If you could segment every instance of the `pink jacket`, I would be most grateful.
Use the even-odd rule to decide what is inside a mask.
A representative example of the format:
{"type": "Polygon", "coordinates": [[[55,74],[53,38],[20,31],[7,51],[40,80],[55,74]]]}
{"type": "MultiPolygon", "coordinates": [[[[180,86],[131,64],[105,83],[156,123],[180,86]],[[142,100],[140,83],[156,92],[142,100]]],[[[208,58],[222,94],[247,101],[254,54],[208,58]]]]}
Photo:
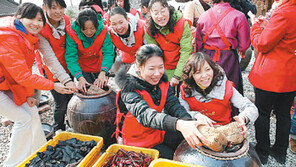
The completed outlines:
{"type": "MultiPolygon", "coordinates": [[[[245,16],[243,13],[237,10],[233,10],[227,15],[226,16],[219,24],[227,39],[231,44],[232,45],[232,49],[234,49],[234,51],[237,47],[239,51],[245,51],[249,46],[251,41],[250,40],[250,30],[249,25],[245,16]]],[[[197,36],[196,40],[198,48],[198,52],[201,49],[203,41],[202,39],[205,34],[212,25],[213,23],[210,16],[209,10],[205,11],[200,17],[198,21],[197,36]]],[[[220,49],[222,49],[226,47],[220,36],[216,30],[214,30],[209,36],[206,42],[206,44],[210,46],[213,45],[219,48],[220,49]]],[[[226,10],[231,7],[228,3],[219,3],[213,5],[212,9],[216,18],[219,18],[222,13],[226,10]]]]}

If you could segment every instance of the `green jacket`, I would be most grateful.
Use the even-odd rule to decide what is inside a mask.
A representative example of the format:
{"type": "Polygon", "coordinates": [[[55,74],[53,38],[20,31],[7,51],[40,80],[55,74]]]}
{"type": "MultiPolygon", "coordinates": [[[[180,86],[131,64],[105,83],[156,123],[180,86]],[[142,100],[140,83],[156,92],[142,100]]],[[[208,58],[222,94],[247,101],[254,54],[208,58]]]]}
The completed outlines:
{"type": "MultiPolygon", "coordinates": [[[[176,69],[170,70],[165,70],[170,81],[173,76],[181,77],[183,67],[185,63],[189,57],[193,52],[192,41],[192,35],[188,22],[186,21],[184,25],[184,29],[181,40],[180,41],[180,51],[179,49],[180,54],[180,58],[178,63],[176,69]]],[[[146,32],[145,34],[147,41],[148,44],[154,44],[158,45],[157,41],[146,32]]],[[[182,14],[178,11],[176,9],[172,16],[173,18],[176,22],[182,18],[182,14]]],[[[167,35],[169,34],[169,30],[168,27],[160,27],[156,26],[163,35],[167,35]]]]}
{"type": "MultiPolygon", "coordinates": [[[[78,60],[78,50],[77,45],[72,38],[68,35],[66,35],[66,48],[65,57],[67,65],[67,67],[73,76],[77,78],[78,79],[81,75],[82,77],[82,71],[79,65],[78,60]]],[[[102,50],[103,58],[101,66],[101,72],[103,69],[107,73],[113,64],[114,56],[114,47],[110,37],[109,31],[108,31],[105,38],[102,46],[102,50]]],[[[98,34],[102,31],[104,27],[103,22],[101,15],[97,15],[99,16],[99,21],[98,28],[94,36],[89,40],[88,39],[82,32],[80,28],[76,23],[76,20],[71,26],[71,27],[75,32],[78,36],[78,37],[82,42],[84,47],[87,48],[91,46],[93,44],[94,40],[98,34]]]]}

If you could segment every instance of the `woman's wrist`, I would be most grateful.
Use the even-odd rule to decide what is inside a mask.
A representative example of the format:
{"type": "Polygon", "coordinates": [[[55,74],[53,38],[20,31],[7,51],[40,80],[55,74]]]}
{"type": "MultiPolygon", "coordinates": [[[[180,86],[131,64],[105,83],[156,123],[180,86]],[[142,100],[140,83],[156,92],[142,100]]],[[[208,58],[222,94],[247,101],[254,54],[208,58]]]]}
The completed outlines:
{"type": "Polygon", "coordinates": [[[65,85],[73,80],[69,80],[65,82],[64,85],[65,85]]]}
{"type": "Polygon", "coordinates": [[[81,76],[76,80],[80,81],[81,79],[85,79],[83,78],[85,77],[81,76]]]}
{"type": "Polygon", "coordinates": [[[105,75],[106,76],[107,76],[107,72],[104,70],[103,69],[100,73],[101,75],[101,73],[105,75]]]}
{"type": "Polygon", "coordinates": [[[176,123],[176,129],[177,131],[181,131],[181,125],[183,121],[184,120],[178,119],[176,123]]]}

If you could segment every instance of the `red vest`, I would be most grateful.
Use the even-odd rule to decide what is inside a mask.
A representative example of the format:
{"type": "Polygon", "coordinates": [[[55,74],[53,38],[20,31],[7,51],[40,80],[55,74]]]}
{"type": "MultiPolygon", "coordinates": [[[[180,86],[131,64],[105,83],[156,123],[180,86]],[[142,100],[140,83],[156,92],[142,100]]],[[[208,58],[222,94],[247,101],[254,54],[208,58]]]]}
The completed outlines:
{"type": "MultiPolygon", "coordinates": [[[[70,74],[69,70],[67,69],[67,65],[65,59],[65,45],[66,35],[62,36],[60,34],[60,39],[58,39],[54,38],[52,34],[52,30],[48,23],[47,22],[41,31],[40,30],[40,35],[41,35],[48,40],[51,46],[53,51],[54,51],[55,55],[65,70],[70,74]]],[[[36,59],[37,65],[40,73],[43,75],[43,69],[48,79],[55,81],[59,81],[58,80],[53,78],[53,75],[45,64],[42,63],[41,57],[38,52],[36,59]]],[[[64,15],[65,24],[66,28],[69,24],[70,26],[70,17],[66,15],[64,15]]]]}
{"type": "Polygon", "coordinates": [[[166,36],[159,33],[159,34],[154,37],[157,42],[162,50],[163,50],[165,59],[164,63],[165,69],[169,70],[174,69],[176,69],[180,56],[180,51],[179,53],[180,47],[180,40],[181,40],[184,28],[185,20],[184,18],[181,18],[176,24],[174,28],[174,33],[171,32],[167,35],[166,36]]]}
{"type": "MultiPolygon", "coordinates": [[[[124,115],[124,114],[120,112],[120,109],[118,105],[118,101],[120,94],[119,92],[117,95],[117,109],[118,107],[116,121],[117,128],[115,133],[117,139],[118,137],[119,132],[121,132],[123,141],[123,144],[128,145],[149,148],[154,147],[154,146],[162,143],[164,138],[165,131],[149,128],[151,127],[145,127],[137,121],[137,120],[129,111],[125,116],[124,115]],[[122,116],[123,116],[124,116],[124,120],[122,127],[122,131],[119,130],[119,124],[121,120],[122,116]]],[[[146,101],[149,106],[149,107],[154,109],[158,112],[160,113],[163,109],[166,102],[167,94],[169,87],[169,83],[167,82],[162,82],[159,86],[161,90],[162,94],[162,95],[159,107],[155,105],[150,95],[147,91],[143,90],[142,91],[136,90],[137,93],[141,95],[142,98],[146,101]]]]}
{"type": "Polygon", "coordinates": [[[231,122],[231,112],[232,110],[230,104],[230,100],[233,94],[233,84],[231,81],[227,81],[226,84],[224,99],[223,100],[213,99],[209,102],[202,102],[198,101],[195,97],[185,97],[184,86],[183,84],[181,87],[181,95],[182,99],[186,101],[189,105],[191,111],[198,111],[213,120],[217,122],[216,124],[223,125],[227,124],[231,122]]]}
{"type": "Polygon", "coordinates": [[[104,27],[102,31],[96,36],[94,41],[92,45],[90,47],[86,48],[85,49],[82,42],[78,37],[78,36],[75,32],[71,27],[70,24],[66,29],[67,33],[72,40],[77,44],[78,54],[79,55],[78,62],[80,67],[83,72],[94,73],[99,73],[101,68],[102,58],[103,60],[102,50],[102,46],[107,33],[107,27],[104,27]]]}
{"type": "Polygon", "coordinates": [[[133,8],[129,10],[131,11],[129,13],[133,14],[135,17],[137,13],[139,15],[139,19],[144,20],[145,20],[142,14],[142,13],[137,10],[133,8]]]}
{"type": "Polygon", "coordinates": [[[138,20],[137,23],[137,30],[138,31],[134,32],[135,40],[135,45],[131,47],[127,47],[121,40],[119,36],[115,35],[111,29],[110,27],[110,33],[111,39],[113,43],[116,47],[117,48],[122,51],[122,54],[121,59],[123,63],[128,63],[130,64],[134,62],[135,60],[135,55],[137,51],[143,44],[143,38],[145,34],[144,28],[145,26],[145,22],[141,20],[138,20]]]}

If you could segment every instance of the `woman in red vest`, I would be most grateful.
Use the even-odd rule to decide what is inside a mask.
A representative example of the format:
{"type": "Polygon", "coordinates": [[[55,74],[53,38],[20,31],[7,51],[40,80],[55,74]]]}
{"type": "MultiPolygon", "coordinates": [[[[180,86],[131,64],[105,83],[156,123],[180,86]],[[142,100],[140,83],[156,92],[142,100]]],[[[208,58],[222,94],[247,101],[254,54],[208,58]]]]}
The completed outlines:
{"type": "MultiPolygon", "coordinates": [[[[64,14],[66,4],[64,0],[45,0],[43,6],[45,14],[46,21],[45,25],[39,34],[38,50],[42,53],[44,62],[46,64],[40,64],[39,69],[41,74],[45,73],[45,76],[49,79],[55,82],[59,81],[75,90],[76,87],[70,76],[71,76],[69,71],[65,60],[65,56],[66,26],[70,25],[70,17],[64,14]],[[54,59],[57,59],[62,66],[58,66],[54,59]]],[[[69,94],[61,94],[53,90],[51,92],[54,98],[56,106],[54,112],[54,122],[53,126],[55,131],[60,130],[65,130],[65,126],[64,122],[68,103],[73,95],[69,94]]]]}
{"type": "Polygon", "coordinates": [[[158,44],[163,51],[165,59],[165,67],[170,83],[172,87],[179,85],[181,77],[183,66],[185,62],[192,53],[193,52],[192,41],[192,35],[189,26],[188,22],[183,18],[181,13],[177,10],[176,10],[171,6],[169,6],[166,0],[151,0],[149,4],[149,9],[151,16],[148,20],[147,33],[146,38],[148,43],[158,44]]]}
{"type": "Polygon", "coordinates": [[[146,44],[145,34],[144,25],[145,27],[145,22],[139,19],[137,20],[133,17],[128,17],[128,16],[124,9],[120,7],[113,7],[109,13],[110,17],[110,26],[109,28],[111,39],[116,48],[120,50],[121,52],[121,62],[124,63],[130,64],[134,63],[135,59],[135,55],[138,49],[144,44],[146,44]]]}
{"type": "Polygon", "coordinates": [[[58,93],[74,93],[69,91],[67,87],[60,83],[56,83],[41,76],[32,73],[32,67],[35,60],[35,47],[38,40],[37,34],[40,32],[46,22],[45,17],[41,8],[32,3],[23,3],[18,9],[14,17],[2,18],[0,26],[0,115],[14,122],[10,143],[9,151],[6,159],[4,162],[4,167],[13,167],[22,161],[44,144],[47,142],[41,125],[37,107],[35,106],[36,100],[32,97],[34,94],[34,89],[49,90],[55,89],[58,93]]]}
{"type": "Polygon", "coordinates": [[[255,62],[249,75],[249,79],[251,83],[255,88],[255,103],[259,111],[259,116],[255,124],[256,136],[257,144],[255,148],[260,158],[262,163],[267,163],[268,157],[269,154],[282,164],[286,162],[287,149],[289,144],[289,133],[291,126],[290,110],[293,103],[296,92],[296,26],[296,0],[278,0],[279,5],[272,15],[268,22],[266,19],[259,19],[258,22],[254,23],[251,29],[251,36],[252,44],[258,52],[255,62]],[[272,110],[276,117],[276,127],[275,141],[274,145],[270,148],[270,114],[272,110]]]}
{"type": "Polygon", "coordinates": [[[181,106],[178,100],[174,95],[168,81],[167,77],[164,73],[164,58],[163,53],[159,47],[153,44],[141,46],[136,55],[136,63],[132,65],[129,70],[123,66],[116,76],[115,81],[121,90],[117,96],[117,102],[118,108],[116,122],[117,128],[115,133],[117,138],[121,135],[123,144],[156,149],[160,151],[160,157],[172,159],[175,149],[184,138],[193,149],[195,145],[200,145],[199,138],[205,139],[199,132],[196,127],[199,123],[196,121],[192,121],[190,116],[183,106],[181,106]]]}
{"type": "Polygon", "coordinates": [[[213,7],[203,13],[199,18],[197,23],[196,38],[196,49],[209,55],[213,60],[215,62],[221,66],[224,70],[228,79],[233,82],[237,90],[243,95],[243,82],[240,68],[239,63],[239,56],[244,57],[245,52],[248,48],[250,44],[250,28],[247,20],[243,12],[233,9],[229,3],[233,0],[213,0],[213,7]]]}
{"type": "Polygon", "coordinates": [[[183,73],[182,77],[184,82],[181,87],[181,96],[179,99],[182,105],[195,116],[194,117],[200,121],[211,126],[216,124],[221,125],[229,124],[232,120],[231,115],[232,110],[230,104],[232,104],[239,109],[240,113],[238,116],[234,117],[235,120],[240,122],[240,123],[243,128],[243,132],[246,136],[246,128],[245,124],[249,122],[253,123],[257,119],[258,115],[258,110],[254,104],[247,98],[242,96],[234,87],[233,83],[227,79],[223,70],[220,66],[213,62],[211,58],[202,52],[198,52],[190,56],[184,66],[183,73]]]}
{"type": "Polygon", "coordinates": [[[137,10],[133,8],[131,10],[129,0],[108,0],[109,11],[105,13],[103,17],[104,19],[104,24],[108,25],[109,27],[110,25],[109,13],[112,8],[118,6],[123,8],[126,12],[131,14],[137,18],[135,19],[139,19],[144,20],[142,13],[137,10]]]}
{"type": "Polygon", "coordinates": [[[135,16],[136,16],[137,19],[143,19],[143,17],[142,13],[135,9],[130,7],[130,5],[129,0],[116,0],[116,5],[123,8],[126,12],[130,13],[135,16]]]}
{"type": "Polygon", "coordinates": [[[96,12],[102,15],[102,17],[105,13],[103,10],[103,8],[101,0],[96,1],[86,0],[82,0],[79,4],[79,10],[82,10],[84,6],[90,6],[94,8],[96,12]]]}
{"type": "Polygon", "coordinates": [[[78,18],[73,24],[66,27],[67,36],[66,37],[66,50],[65,57],[67,66],[73,77],[75,77],[79,82],[78,89],[86,91],[86,85],[94,84],[100,87],[106,86],[108,79],[107,74],[113,63],[114,57],[114,50],[110,35],[107,29],[103,24],[103,20],[101,15],[96,13],[96,11],[91,8],[85,8],[78,14],[78,18]]]}

